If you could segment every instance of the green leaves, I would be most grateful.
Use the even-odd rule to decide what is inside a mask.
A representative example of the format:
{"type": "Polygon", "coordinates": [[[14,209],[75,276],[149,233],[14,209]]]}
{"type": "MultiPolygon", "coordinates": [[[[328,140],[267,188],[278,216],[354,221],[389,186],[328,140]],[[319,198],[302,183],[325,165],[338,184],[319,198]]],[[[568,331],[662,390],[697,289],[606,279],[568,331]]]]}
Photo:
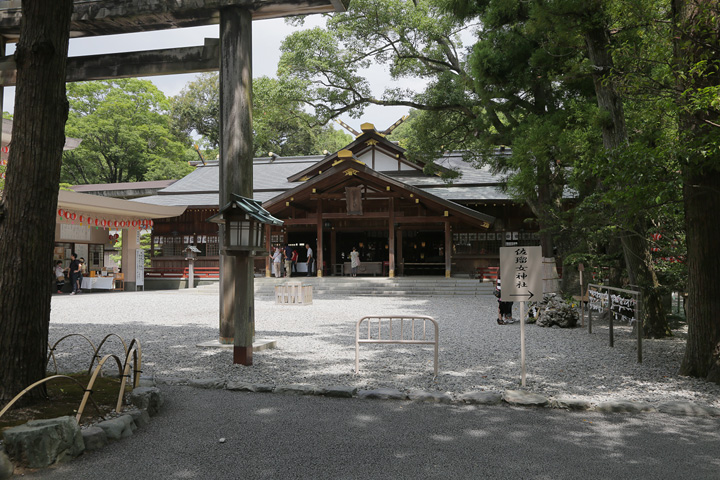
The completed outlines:
{"type": "Polygon", "coordinates": [[[67,85],[67,94],[70,105],[70,111],[66,129],[66,136],[82,139],[81,145],[77,149],[65,152],[61,176],[62,181],[73,184],[100,183],[113,183],[135,181],[180,178],[189,172],[187,138],[173,133],[168,116],[169,101],[150,81],[131,79],[119,79],[111,81],[71,83],[67,85]]]}

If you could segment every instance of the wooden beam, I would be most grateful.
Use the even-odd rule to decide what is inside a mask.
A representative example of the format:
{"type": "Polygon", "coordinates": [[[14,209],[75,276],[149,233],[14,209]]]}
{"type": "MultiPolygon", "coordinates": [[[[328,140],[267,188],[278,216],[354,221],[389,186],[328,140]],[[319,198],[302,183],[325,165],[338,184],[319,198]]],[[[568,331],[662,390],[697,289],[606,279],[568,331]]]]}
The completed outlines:
{"type": "Polygon", "coordinates": [[[389,210],[388,228],[389,236],[388,241],[389,269],[388,273],[390,278],[395,278],[395,212],[394,199],[390,198],[388,201],[388,212],[389,210]]]}
{"type": "Polygon", "coordinates": [[[316,261],[316,272],[317,277],[323,277],[323,223],[322,219],[323,213],[323,203],[322,199],[318,199],[317,202],[317,241],[315,257],[316,261]]]}
{"type": "MultiPolygon", "coordinates": [[[[213,71],[219,70],[219,39],[206,39],[205,46],[166,49],[147,51],[72,57],[68,58],[66,78],[67,82],[152,76],[213,71]]],[[[13,55],[0,58],[0,86],[15,86],[17,73],[15,57],[13,55]]]]}
{"type": "Polygon", "coordinates": [[[445,224],[444,246],[445,268],[445,277],[450,279],[451,275],[451,253],[452,249],[451,234],[450,221],[446,217],[445,224]]]}
{"type": "MultiPolygon", "coordinates": [[[[220,12],[222,8],[235,7],[244,8],[251,12],[252,20],[345,11],[350,0],[150,0],[75,0],[70,27],[71,38],[163,30],[217,24],[220,20],[220,12]]],[[[0,34],[15,41],[19,36],[22,14],[19,0],[0,1],[0,34]]]]}
{"type": "Polygon", "coordinates": [[[297,219],[283,219],[284,224],[287,225],[314,225],[318,222],[317,218],[299,218],[297,219]]]}
{"type": "Polygon", "coordinates": [[[345,213],[323,213],[322,218],[325,219],[351,219],[356,220],[360,219],[381,218],[389,218],[389,212],[366,212],[361,215],[349,215],[345,213]]]}

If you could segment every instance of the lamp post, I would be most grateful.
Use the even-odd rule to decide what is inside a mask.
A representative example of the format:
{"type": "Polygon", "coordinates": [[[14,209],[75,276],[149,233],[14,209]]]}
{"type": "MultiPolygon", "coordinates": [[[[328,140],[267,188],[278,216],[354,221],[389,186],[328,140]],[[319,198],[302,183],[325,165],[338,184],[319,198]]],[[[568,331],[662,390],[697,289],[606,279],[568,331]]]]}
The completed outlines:
{"type": "Polygon", "coordinates": [[[188,288],[194,288],[194,261],[197,257],[197,253],[201,251],[194,246],[189,246],[184,249],[186,256],[185,260],[189,261],[188,274],[188,288]]]}
{"type": "MultiPolygon", "coordinates": [[[[263,208],[259,202],[236,194],[230,194],[230,202],[219,210],[217,214],[211,217],[207,221],[223,225],[223,242],[222,253],[229,256],[242,257],[244,261],[239,263],[252,269],[252,258],[258,256],[264,256],[268,254],[265,250],[265,224],[281,226],[283,222],[273,216],[263,208]]],[[[252,345],[254,330],[254,293],[252,288],[248,288],[247,282],[236,281],[234,292],[220,292],[224,295],[234,295],[230,300],[235,304],[233,321],[234,327],[234,342],[233,364],[252,365],[252,345]]],[[[240,278],[248,278],[245,274],[240,278]]]]}

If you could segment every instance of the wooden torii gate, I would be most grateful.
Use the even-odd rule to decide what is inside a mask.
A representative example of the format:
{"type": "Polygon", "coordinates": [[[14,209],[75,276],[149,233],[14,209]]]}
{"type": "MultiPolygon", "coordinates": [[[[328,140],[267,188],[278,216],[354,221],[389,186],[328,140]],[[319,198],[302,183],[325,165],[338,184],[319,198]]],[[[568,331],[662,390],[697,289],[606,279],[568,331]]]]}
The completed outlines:
{"type": "MultiPolygon", "coordinates": [[[[76,0],[70,26],[71,38],[154,31],[215,24],[219,24],[219,39],[207,40],[203,46],[68,58],[67,81],[97,80],[124,77],[148,76],[220,70],[220,205],[228,204],[231,192],[250,198],[253,194],[252,177],[253,146],[252,130],[252,20],[345,11],[351,0],[76,0]]],[[[254,278],[251,258],[221,254],[220,317],[220,342],[234,344],[234,363],[252,366],[252,340],[254,329],[254,278]]],[[[14,86],[16,78],[15,56],[6,56],[6,44],[18,41],[22,14],[21,0],[0,0],[0,87],[14,86]]],[[[0,106],[2,102],[4,88],[0,88],[0,106]]]]}

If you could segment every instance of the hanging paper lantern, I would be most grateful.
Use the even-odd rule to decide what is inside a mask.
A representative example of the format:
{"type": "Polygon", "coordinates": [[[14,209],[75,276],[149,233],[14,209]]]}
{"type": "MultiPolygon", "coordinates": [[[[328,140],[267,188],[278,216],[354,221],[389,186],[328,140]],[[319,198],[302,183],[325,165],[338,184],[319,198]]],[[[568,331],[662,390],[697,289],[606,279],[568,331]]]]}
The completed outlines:
{"type": "Polygon", "coordinates": [[[71,220],[73,220],[74,221],[77,217],[78,216],[74,213],[73,212],[70,216],[71,220]]]}
{"type": "Polygon", "coordinates": [[[118,239],[119,238],[119,234],[117,233],[114,235],[115,239],[118,239]]]}
{"type": "Polygon", "coordinates": [[[94,218],[94,224],[97,228],[99,222],[100,221],[96,218],[95,220],[94,218]]]}
{"type": "Polygon", "coordinates": [[[118,221],[114,221],[113,223],[114,227],[116,227],[117,228],[119,224],[119,222],[118,221]]]}
{"type": "Polygon", "coordinates": [[[103,228],[106,227],[107,223],[106,224],[106,220],[103,219],[101,222],[101,225],[103,228]]]}
{"type": "Polygon", "coordinates": [[[149,220],[149,224],[151,227],[155,225],[154,224],[153,220],[149,220]]]}
{"type": "Polygon", "coordinates": [[[109,235],[109,240],[112,241],[113,239],[113,235],[109,235]]]}
{"type": "Polygon", "coordinates": [[[58,215],[62,217],[64,213],[63,209],[59,209],[58,211],[58,215]]]}
{"type": "Polygon", "coordinates": [[[135,220],[134,219],[131,223],[131,224],[133,228],[137,227],[137,221],[135,220]]]}
{"type": "Polygon", "coordinates": [[[71,214],[70,216],[70,212],[66,211],[64,213],[64,217],[68,220],[70,220],[71,214]]]}
{"type": "Polygon", "coordinates": [[[84,219],[83,215],[80,215],[79,217],[79,221],[82,225],[83,222],[83,218],[84,219]]]}

